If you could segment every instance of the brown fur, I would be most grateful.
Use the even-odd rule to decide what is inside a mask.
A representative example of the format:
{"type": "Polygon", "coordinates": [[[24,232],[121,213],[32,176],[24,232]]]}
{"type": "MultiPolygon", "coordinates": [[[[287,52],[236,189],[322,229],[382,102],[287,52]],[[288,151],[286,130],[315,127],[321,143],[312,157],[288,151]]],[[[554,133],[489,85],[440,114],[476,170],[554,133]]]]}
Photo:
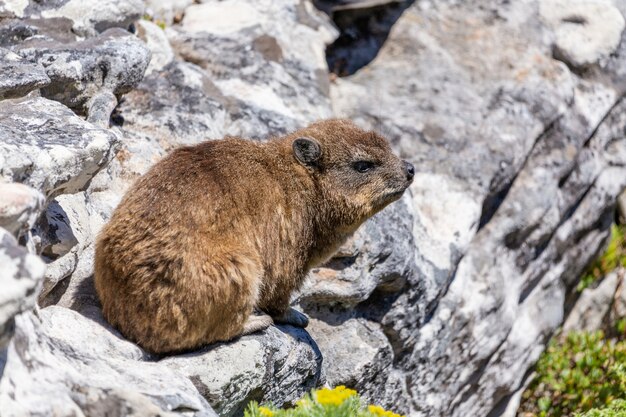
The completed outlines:
{"type": "Polygon", "coordinates": [[[328,259],[351,233],[368,218],[399,197],[412,180],[405,162],[394,156],[386,140],[374,132],[365,132],[346,120],[330,120],[317,123],[287,136],[263,143],[234,138],[212,141],[177,149],[149,170],[127,193],[98,237],[96,248],[95,282],[106,319],[126,336],[151,352],[162,353],[190,349],[218,341],[227,341],[243,333],[255,307],[279,320],[287,314],[291,293],[300,287],[308,271],[328,259]],[[313,164],[304,163],[296,157],[294,141],[302,137],[314,139],[321,146],[321,156],[313,164]],[[355,170],[354,163],[361,160],[376,162],[376,168],[364,174],[355,170]]]}

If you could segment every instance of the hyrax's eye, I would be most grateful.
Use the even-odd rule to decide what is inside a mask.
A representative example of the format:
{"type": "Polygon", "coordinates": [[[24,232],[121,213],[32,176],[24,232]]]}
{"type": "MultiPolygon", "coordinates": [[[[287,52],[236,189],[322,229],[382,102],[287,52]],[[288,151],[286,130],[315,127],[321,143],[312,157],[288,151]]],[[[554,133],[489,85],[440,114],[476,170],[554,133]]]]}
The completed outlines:
{"type": "Polygon", "coordinates": [[[353,168],[357,171],[361,173],[364,173],[374,169],[375,165],[373,162],[367,161],[358,161],[354,163],[353,164],[353,168]]]}

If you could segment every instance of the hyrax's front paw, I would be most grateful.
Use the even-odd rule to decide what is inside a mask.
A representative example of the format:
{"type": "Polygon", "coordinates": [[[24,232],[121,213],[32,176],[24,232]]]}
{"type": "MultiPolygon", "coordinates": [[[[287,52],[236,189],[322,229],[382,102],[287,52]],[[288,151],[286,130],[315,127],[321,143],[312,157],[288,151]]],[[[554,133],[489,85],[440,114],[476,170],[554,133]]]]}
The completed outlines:
{"type": "Polygon", "coordinates": [[[304,314],[290,307],[289,309],[285,311],[282,315],[273,318],[276,323],[289,324],[295,326],[304,328],[308,326],[309,321],[308,317],[304,314]]]}

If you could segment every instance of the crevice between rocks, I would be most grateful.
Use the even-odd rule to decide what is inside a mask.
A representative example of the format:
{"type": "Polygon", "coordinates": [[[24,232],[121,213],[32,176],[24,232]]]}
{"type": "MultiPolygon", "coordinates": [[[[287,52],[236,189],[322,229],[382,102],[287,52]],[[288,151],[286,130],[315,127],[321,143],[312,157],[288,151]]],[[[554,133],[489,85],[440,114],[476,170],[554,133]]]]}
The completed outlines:
{"type": "Polygon", "coordinates": [[[493,217],[506,198],[515,181],[519,175],[526,167],[531,158],[534,154],[535,150],[538,145],[556,126],[563,116],[560,115],[546,125],[542,132],[538,135],[519,168],[515,174],[499,188],[494,190],[487,196],[483,202],[477,234],[493,217]]]}
{"type": "Polygon", "coordinates": [[[415,0],[387,0],[373,1],[331,2],[323,0],[314,0],[315,6],[328,14],[340,32],[339,37],[326,48],[326,56],[329,72],[341,77],[352,75],[375,59],[388,37],[393,26],[407,8],[413,4],[415,0]]]}

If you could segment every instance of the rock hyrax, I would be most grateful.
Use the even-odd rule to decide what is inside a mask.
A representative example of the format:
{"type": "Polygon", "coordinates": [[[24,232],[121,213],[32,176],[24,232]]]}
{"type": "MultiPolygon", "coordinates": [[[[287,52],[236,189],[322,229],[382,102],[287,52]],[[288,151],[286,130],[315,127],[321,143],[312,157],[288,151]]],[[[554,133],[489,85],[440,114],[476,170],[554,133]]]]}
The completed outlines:
{"type": "Polygon", "coordinates": [[[98,237],[96,247],[95,282],[105,318],[128,338],[154,354],[181,351],[261,330],[275,322],[306,326],[307,317],[289,307],[291,293],[300,287],[310,269],[326,261],[365,220],[399,198],[413,180],[414,167],[394,155],[385,139],[377,133],[365,131],[346,120],[330,120],[316,123],[292,134],[262,143],[232,137],[179,148],[155,165],[131,187],[98,237]],[[254,314],[255,309],[265,314],[254,314]]]}

